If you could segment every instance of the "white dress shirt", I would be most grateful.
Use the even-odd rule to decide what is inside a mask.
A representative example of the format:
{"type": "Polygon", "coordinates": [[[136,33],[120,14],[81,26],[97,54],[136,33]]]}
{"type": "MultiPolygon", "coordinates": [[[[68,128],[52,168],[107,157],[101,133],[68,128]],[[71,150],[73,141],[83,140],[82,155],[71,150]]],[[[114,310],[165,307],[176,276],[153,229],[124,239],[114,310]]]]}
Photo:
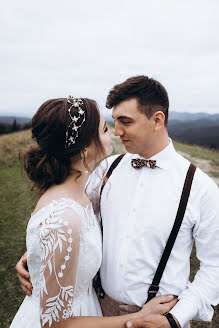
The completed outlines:
{"type": "MultiPolygon", "coordinates": [[[[131,158],[142,158],[138,155],[126,154],[113,172],[103,190],[101,201],[101,214],[103,222],[103,260],[101,268],[101,279],[103,288],[108,295],[117,301],[142,306],[146,302],[148,289],[152,281],[171,230],[174,223],[186,174],[190,163],[176,152],[171,141],[169,145],[161,152],[151,158],[157,161],[157,167],[153,169],[146,167],[136,169],[131,166],[131,158]]],[[[160,283],[159,295],[168,293],[178,295],[179,300],[175,307],[170,311],[178,320],[182,328],[191,319],[210,321],[213,315],[213,310],[211,306],[219,304],[219,190],[216,184],[203,172],[197,168],[194,179],[184,218],[178,235],[160,283]],[[194,240],[195,240],[197,256],[200,261],[200,267],[193,282],[189,283],[190,265],[190,256],[194,240]]],[[[92,174],[88,190],[94,202],[98,202],[98,191],[101,183],[100,179],[118,155],[106,159],[92,174]]]]}

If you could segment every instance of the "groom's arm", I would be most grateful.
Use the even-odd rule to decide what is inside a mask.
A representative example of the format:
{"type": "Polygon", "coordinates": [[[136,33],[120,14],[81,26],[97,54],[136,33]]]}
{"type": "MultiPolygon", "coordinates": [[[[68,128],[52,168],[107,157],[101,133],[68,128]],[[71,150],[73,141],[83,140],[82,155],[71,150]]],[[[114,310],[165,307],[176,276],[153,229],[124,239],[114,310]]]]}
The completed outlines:
{"type": "Polygon", "coordinates": [[[187,287],[182,293],[178,295],[179,301],[174,308],[170,311],[172,315],[176,316],[182,326],[187,322],[192,319],[211,322],[213,315],[212,305],[216,306],[219,302],[219,233],[219,190],[217,185],[211,180],[206,179],[205,186],[198,191],[201,195],[200,200],[200,214],[192,231],[196,247],[196,255],[200,262],[200,267],[192,283],[188,282],[187,287]]]}
{"type": "Polygon", "coordinates": [[[32,293],[32,285],[29,279],[30,279],[30,275],[28,271],[27,264],[27,252],[25,252],[16,265],[16,267],[17,275],[21,284],[21,287],[26,294],[26,295],[30,296],[32,293]]]}
{"type": "MultiPolygon", "coordinates": [[[[192,231],[196,246],[196,253],[197,257],[200,261],[200,268],[196,274],[192,283],[188,283],[187,288],[180,294],[178,303],[172,308],[170,312],[179,322],[182,328],[191,320],[194,319],[205,321],[211,321],[213,314],[213,310],[211,305],[217,305],[219,301],[219,282],[218,278],[219,274],[219,206],[218,199],[219,195],[218,188],[212,181],[207,181],[205,190],[202,190],[202,194],[200,200],[200,216],[192,231]]],[[[154,318],[154,326],[146,325],[133,325],[133,328],[145,327],[143,328],[157,327],[161,328],[164,318],[160,322],[161,325],[159,326],[159,316],[154,318]]]]}

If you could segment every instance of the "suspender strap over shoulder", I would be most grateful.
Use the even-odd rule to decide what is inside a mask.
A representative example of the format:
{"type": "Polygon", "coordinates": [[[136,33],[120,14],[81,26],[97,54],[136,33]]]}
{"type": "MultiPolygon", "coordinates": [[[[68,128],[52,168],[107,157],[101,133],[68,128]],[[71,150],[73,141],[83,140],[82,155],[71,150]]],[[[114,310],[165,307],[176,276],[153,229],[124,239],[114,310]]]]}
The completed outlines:
{"type": "Polygon", "coordinates": [[[167,242],[166,246],[155,274],[151,286],[149,287],[148,294],[147,302],[150,300],[154,297],[155,297],[159,289],[159,284],[161,279],[168,260],[176,239],[183,220],[189,196],[194,175],[196,168],[193,164],[190,164],[190,166],[187,172],[182,193],[175,221],[167,242]]]}
{"type": "Polygon", "coordinates": [[[118,156],[113,162],[109,168],[107,172],[102,185],[100,191],[100,197],[101,199],[102,192],[105,185],[107,181],[111,175],[114,170],[117,166],[124,156],[126,154],[122,154],[118,156]]]}
{"type": "Polygon", "coordinates": [[[117,166],[124,156],[126,154],[123,154],[119,155],[111,165],[106,175],[106,176],[108,180],[111,175],[113,171],[117,166]]]}
{"type": "MultiPolygon", "coordinates": [[[[111,175],[113,171],[117,166],[122,159],[125,154],[121,154],[115,159],[109,168],[107,172],[104,180],[101,187],[100,192],[100,198],[99,202],[101,199],[101,197],[103,189],[107,181],[111,175]]],[[[101,284],[100,273],[100,269],[93,280],[93,285],[97,293],[97,294],[100,298],[104,298],[105,294],[101,284]]],[[[101,220],[101,226],[102,236],[103,234],[103,230],[102,221],[102,217],[101,220]]]]}

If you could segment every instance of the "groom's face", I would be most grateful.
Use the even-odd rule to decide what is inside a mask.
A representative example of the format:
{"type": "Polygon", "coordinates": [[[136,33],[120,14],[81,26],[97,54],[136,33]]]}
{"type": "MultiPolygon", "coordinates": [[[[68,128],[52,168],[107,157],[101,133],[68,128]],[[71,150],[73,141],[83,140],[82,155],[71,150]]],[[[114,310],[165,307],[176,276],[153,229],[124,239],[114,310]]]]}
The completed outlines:
{"type": "Polygon", "coordinates": [[[143,157],[147,157],[147,155],[151,150],[153,146],[155,139],[155,126],[154,115],[149,120],[144,113],[140,112],[138,108],[138,104],[137,100],[133,98],[122,102],[115,106],[113,110],[113,117],[115,121],[115,136],[119,136],[122,142],[126,149],[130,153],[135,153],[140,155],[143,157]]]}

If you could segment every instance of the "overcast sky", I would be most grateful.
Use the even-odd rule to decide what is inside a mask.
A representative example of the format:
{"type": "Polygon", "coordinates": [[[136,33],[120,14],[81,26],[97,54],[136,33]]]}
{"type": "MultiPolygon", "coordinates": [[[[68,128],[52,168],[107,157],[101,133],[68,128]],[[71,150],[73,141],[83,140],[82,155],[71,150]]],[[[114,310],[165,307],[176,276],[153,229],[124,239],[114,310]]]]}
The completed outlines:
{"type": "Polygon", "coordinates": [[[219,94],[218,90],[219,62],[219,21],[218,17],[219,9],[219,0],[213,0],[123,0],[77,0],[40,0],[36,1],[24,0],[14,1],[8,0],[1,3],[0,14],[1,25],[0,30],[0,88],[1,92],[0,115],[15,113],[31,116],[44,101],[51,98],[64,97],[70,95],[93,98],[98,101],[100,108],[104,110],[107,93],[113,85],[123,81],[130,76],[144,74],[159,80],[166,88],[169,94],[170,102],[170,109],[177,111],[219,113],[219,94]]]}

